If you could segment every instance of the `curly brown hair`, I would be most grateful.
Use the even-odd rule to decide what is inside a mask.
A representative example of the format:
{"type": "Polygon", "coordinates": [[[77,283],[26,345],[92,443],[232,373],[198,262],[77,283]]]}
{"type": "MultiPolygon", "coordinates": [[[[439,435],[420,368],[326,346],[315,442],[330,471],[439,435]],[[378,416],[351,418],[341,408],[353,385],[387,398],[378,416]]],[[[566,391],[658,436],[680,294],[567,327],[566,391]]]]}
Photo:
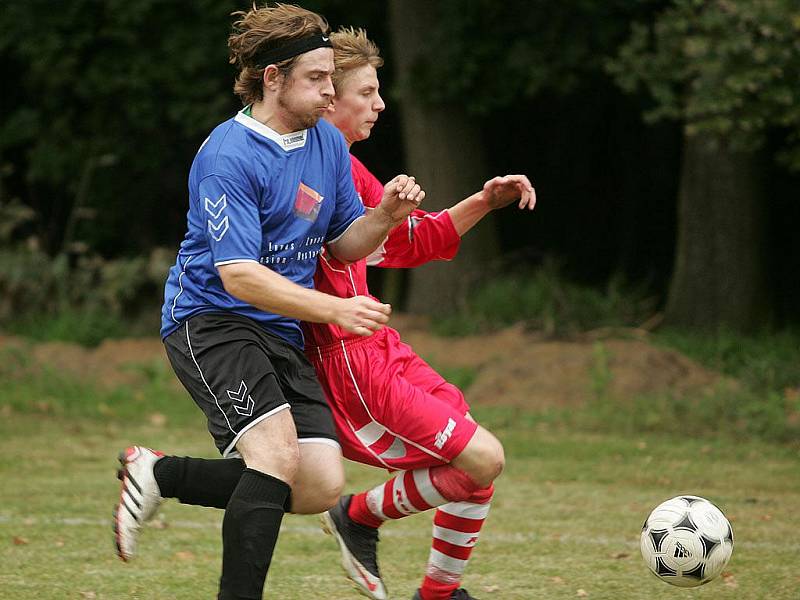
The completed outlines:
{"type": "Polygon", "coordinates": [[[377,45],[368,39],[365,29],[356,29],[352,27],[343,27],[330,35],[334,50],[335,73],[332,78],[334,86],[337,91],[350,70],[370,64],[376,69],[382,66],[384,62],[377,45]]]}
{"type": "MultiPolygon", "coordinates": [[[[264,67],[257,64],[257,57],[262,50],[293,40],[316,34],[328,35],[331,29],[324,17],[295,5],[278,3],[273,6],[258,8],[254,5],[250,11],[239,11],[231,14],[237,19],[233,25],[233,31],[228,39],[229,62],[235,66],[238,72],[234,86],[234,91],[246,105],[263,100],[263,81],[264,67]]],[[[288,77],[299,57],[294,57],[275,63],[281,73],[288,77]]]]}

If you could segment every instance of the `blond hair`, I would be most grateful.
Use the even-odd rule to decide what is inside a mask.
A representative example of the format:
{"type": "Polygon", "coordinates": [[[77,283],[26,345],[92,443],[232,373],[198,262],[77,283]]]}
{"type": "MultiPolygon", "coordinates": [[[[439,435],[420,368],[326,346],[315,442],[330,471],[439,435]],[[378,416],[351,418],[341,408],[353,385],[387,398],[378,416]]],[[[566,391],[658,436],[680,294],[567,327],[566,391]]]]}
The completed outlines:
{"type": "MultiPolygon", "coordinates": [[[[233,90],[242,100],[245,105],[263,100],[263,77],[265,65],[258,65],[257,57],[263,50],[278,46],[286,42],[315,34],[329,35],[330,29],[328,23],[322,16],[295,5],[278,3],[271,7],[256,8],[255,3],[250,11],[239,11],[231,14],[238,19],[233,25],[233,33],[228,37],[229,61],[238,71],[233,90]]],[[[289,75],[297,60],[297,56],[275,63],[284,76],[289,75]]]]}
{"type": "Polygon", "coordinates": [[[376,44],[367,38],[366,30],[360,28],[356,29],[352,27],[343,27],[330,35],[334,50],[335,71],[332,80],[337,91],[351,70],[367,65],[371,65],[376,69],[383,65],[384,61],[376,44]]]}

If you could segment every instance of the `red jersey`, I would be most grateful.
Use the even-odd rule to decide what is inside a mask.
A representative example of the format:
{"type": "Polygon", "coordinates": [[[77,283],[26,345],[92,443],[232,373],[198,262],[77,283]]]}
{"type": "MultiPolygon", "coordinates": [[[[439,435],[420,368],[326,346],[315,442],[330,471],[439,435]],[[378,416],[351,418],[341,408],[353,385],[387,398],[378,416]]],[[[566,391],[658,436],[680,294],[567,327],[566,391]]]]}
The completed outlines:
{"type": "MultiPolygon", "coordinates": [[[[342,263],[324,248],[314,277],[315,289],[338,297],[371,296],[368,289],[366,271],[367,266],[410,268],[435,260],[451,260],[457,253],[461,240],[447,211],[427,212],[417,209],[401,224],[391,231],[382,244],[368,257],[354,263],[342,263]]],[[[374,175],[351,153],[351,169],[355,187],[366,208],[373,208],[380,204],[384,188],[374,175]]],[[[362,337],[333,324],[304,323],[302,323],[306,348],[323,347],[345,340],[362,337]]]]}

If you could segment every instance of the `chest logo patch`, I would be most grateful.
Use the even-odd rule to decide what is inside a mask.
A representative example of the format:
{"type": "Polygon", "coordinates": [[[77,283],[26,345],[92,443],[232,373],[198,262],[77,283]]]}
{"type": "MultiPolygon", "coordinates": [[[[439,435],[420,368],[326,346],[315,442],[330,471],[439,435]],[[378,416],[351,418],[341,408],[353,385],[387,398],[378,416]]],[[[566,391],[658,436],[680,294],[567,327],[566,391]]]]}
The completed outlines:
{"type": "Polygon", "coordinates": [[[294,205],[294,214],[298,217],[307,221],[312,222],[316,221],[324,197],[310,187],[301,182],[299,185],[294,205]]]}

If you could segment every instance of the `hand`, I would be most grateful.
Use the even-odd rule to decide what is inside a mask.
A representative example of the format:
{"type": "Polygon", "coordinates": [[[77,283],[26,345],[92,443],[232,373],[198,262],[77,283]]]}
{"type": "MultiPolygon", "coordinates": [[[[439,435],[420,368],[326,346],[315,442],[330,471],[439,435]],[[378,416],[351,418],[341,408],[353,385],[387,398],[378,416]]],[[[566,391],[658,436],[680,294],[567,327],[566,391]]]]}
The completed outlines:
{"type": "Polygon", "coordinates": [[[378,302],[371,298],[364,296],[357,296],[349,298],[341,298],[336,318],[335,323],[350,332],[366,337],[381,329],[388,322],[392,306],[378,302]]]}
{"type": "Polygon", "coordinates": [[[522,175],[507,175],[502,177],[496,177],[486,182],[483,188],[483,193],[490,208],[495,209],[504,207],[519,199],[519,208],[522,209],[526,207],[532,211],[536,203],[536,197],[535,190],[526,176],[522,175]]]}
{"type": "Polygon", "coordinates": [[[415,178],[404,175],[398,175],[385,185],[384,192],[381,202],[376,208],[380,210],[391,220],[393,224],[397,224],[408,216],[413,210],[417,208],[426,195],[423,189],[416,183],[415,178]]]}

